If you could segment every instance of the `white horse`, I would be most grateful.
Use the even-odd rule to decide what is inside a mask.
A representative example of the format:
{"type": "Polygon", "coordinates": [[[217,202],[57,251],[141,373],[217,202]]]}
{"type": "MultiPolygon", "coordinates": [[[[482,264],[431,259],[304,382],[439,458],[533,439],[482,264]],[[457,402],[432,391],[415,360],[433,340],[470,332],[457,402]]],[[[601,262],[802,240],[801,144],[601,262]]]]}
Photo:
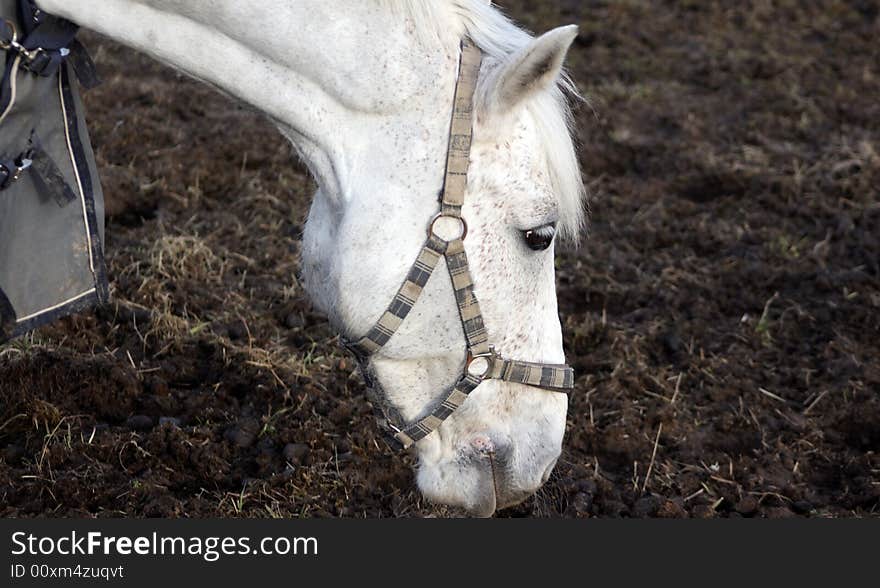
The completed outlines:
{"type": "MultiPolygon", "coordinates": [[[[290,140],[318,182],[304,237],[302,278],[312,299],[344,336],[359,338],[376,322],[401,284],[424,241],[426,225],[436,213],[443,180],[461,41],[467,36],[482,50],[484,58],[477,86],[473,146],[464,215],[470,228],[466,247],[490,338],[503,355],[529,361],[563,363],[564,357],[554,282],[554,244],[560,238],[576,238],[582,225],[584,189],[571,136],[563,62],[577,32],[574,26],[558,28],[536,39],[516,27],[484,0],[37,0],[39,7],[136,48],[261,110],[290,140]]],[[[435,432],[417,443],[417,484],[428,499],[485,516],[527,498],[546,481],[560,453],[566,424],[567,400],[565,395],[489,379],[478,386],[460,409],[435,432]]],[[[407,420],[417,419],[461,375],[465,345],[449,278],[434,277],[400,330],[370,362],[389,403],[407,420]]]]}

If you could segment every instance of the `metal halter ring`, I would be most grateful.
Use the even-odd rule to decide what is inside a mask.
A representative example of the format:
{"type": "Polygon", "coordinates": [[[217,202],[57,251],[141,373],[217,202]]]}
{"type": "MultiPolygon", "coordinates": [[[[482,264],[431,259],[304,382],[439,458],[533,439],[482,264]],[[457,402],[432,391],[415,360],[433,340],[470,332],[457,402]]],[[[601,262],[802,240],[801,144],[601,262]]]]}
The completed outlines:
{"type": "Polygon", "coordinates": [[[469,350],[467,356],[465,370],[469,375],[485,380],[491,374],[497,355],[494,346],[490,346],[488,353],[473,355],[469,350]]]}
{"type": "Polygon", "coordinates": [[[428,228],[427,232],[429,237],[433,236],[447,242],[457,240],[465,240],[468,233],[468,225],[464,218],[457,216],[448,215],[441,212],[434,216],[428,228]],[[437,222],[444,218],[455,219],[460,224],[461,230],[460,236],[454,239],[445,239],[435,231],[437,222]]]}

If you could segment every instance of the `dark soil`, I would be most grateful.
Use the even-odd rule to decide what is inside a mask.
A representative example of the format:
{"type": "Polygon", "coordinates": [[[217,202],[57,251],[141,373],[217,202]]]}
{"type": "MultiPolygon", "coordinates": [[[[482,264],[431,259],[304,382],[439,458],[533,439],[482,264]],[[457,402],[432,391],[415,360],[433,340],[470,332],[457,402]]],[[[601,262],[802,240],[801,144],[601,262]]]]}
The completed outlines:
{"type": "MultiPolygon", "coordinates": [[[[583,30],[571,58],[572,73],[591,103],[577,111],[583,166],[591,193],[592,223],[583,246],[559,254],[559,294],[570,360],[579,373],[563,460],[541,494],[501,516],[709,517],[871,516],[880,512],[880,15],[878,2],[867,0],[799,2],[520,0],[501,3],[534,31],[577,21],[583,30]]],[[[342,355],[324,319],[312,310],[297,282],[299,237],[313,187],[280,135],[255,114],[129,50],[91,36],[89,40],[107,82],[85,97],[109,206],[107,254],[115,304],[54,325],[0,349],[0,516],[152,516],[169,517],[420,516],[446,513],[419,500],[407,459],[389,453],[381,442],[352,363],[342,355]]]]}

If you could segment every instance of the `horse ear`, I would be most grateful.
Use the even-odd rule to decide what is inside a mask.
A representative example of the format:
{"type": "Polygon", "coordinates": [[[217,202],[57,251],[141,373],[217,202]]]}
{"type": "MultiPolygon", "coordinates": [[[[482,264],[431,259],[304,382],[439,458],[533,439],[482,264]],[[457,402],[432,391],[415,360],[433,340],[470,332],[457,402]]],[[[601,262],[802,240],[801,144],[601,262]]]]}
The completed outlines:
{"type": "Polygon", "coordinates": [[[570,25],[554,29],[537,38],[503,62],[498,69],[488,91],[486,106],[490,109],[504,113],[512,111],[527,97],[556,83],[562,72],[563,64],[569,49],[578,33],[578,25],[570,25]]]}

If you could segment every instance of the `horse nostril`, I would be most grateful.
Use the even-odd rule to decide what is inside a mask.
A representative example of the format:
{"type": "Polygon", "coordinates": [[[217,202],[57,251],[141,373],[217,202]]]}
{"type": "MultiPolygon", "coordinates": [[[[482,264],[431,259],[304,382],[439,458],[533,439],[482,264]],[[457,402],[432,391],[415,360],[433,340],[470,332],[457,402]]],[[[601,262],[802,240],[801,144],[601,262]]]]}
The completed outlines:
{"type": "Polygon", "coordinates": [[[491,438],[486,435],[477,435],[471,439],[470,444],[473,449],[482,454],[490,454],[495,452],[495,445],[491,438]]]}

